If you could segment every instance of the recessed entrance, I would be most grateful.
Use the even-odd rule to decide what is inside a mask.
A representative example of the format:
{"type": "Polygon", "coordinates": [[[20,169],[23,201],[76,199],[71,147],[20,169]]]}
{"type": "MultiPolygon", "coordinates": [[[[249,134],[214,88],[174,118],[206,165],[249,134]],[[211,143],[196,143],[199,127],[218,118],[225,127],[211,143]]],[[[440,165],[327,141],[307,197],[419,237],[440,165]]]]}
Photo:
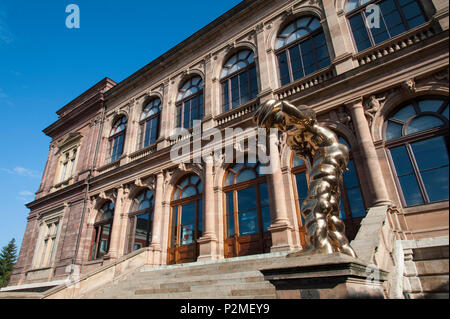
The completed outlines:
{"type": "Polygon", "coordinates": [[[195,175],[190,175],[183,178],[176,187],[172,198],[171,207],[170,244],[168,249],[167,260],[167,264],[176,264],[196,261],[199,254],[199,249],[197,241],[202,235],[202,185],[199,177],[195,175]]]}
{"type": "Polygon", "coordinates": [[[258,163],[250,164],[246,162],[245,164],[236,164],[228,169],[224,187],[225,215],[225,235],[224,250],[226,258],[271,252],[270,249],[272,243],[271,239],[271,235],[268,229],[271,223],[269,201],[267,185],[265,176],[259,174],[258,163]]]}

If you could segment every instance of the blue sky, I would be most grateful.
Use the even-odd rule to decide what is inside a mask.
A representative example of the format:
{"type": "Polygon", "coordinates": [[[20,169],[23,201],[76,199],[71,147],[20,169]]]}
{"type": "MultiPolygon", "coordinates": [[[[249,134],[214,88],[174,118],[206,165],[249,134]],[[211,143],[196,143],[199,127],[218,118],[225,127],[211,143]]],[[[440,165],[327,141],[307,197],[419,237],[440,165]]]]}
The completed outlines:
{"type": "Polygon", "coordinates": [[[21,2],[16,0],[0,0],[0,107],[2,114],[0,129],[0,248],[4,246],[14,237],[20,245],[25,229],[28,210],[24,205],[32,200],[38,188],[47,157],[50,139],[41,131],[57,120],[56,111],[106,76],[117,82],[121,81],[238,4],[240,0],[215,1],[201,0],[192,1],[116,0],[46,0],[21,2]],[[67,29],[65,23],[68,14],[64,9],[72,2],[80,7],[80,29],[67,29]]]}

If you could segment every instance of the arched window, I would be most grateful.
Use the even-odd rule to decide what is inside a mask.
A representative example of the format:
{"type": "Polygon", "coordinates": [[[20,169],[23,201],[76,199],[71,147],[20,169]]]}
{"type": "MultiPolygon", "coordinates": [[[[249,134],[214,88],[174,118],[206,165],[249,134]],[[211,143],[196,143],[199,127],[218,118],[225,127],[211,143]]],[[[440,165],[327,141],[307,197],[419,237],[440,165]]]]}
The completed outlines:
{"type": "Polygon", "coordinates": [[[127,116],[122,116],[114,122],[114,124],[110,133],[109,140],[109,149],[107,153],[108,155],[107,163],[113,162],[119,159],[123,152],[126,129],[127,121],[127,116]]]}
{"type": "Polygon", "coordinates": [[[170,230],[170,245],[168,251],[168,264],[191,262],[196,261],[198,254],[198,248],[197,241],[202,235],[203,224],[202,203],[202,184],[200,178],[196,175],[187,175],[180,180],[175,188],[172,198],[171,205],[172,214],[170,230]]]}
{"type": "Polygon", "coordinates": [[[93,241],[92,245],[91,254],[91,260],[97,259],[102,257],[108,253],[110,244],[112,226],[114,217],[114,203],[108,200],[101,208],[98,213],[96,221],[94,225],[93,241]]]}
{"type": "Polygon", "coordinates": [[[362,51],[370,47],[378,44],[426,22],[426,17],[419,1],[415,0],[349,0],[346,5],[347,16],[352,30],[354,41],[358,51],[362,51]],[[371,8],[372,5],[376,5],[376,8],[371,8]]]}
{"type": "Polygon", "coordinates": [[[318,70],[330,65],[330,59],[323,29],[318,18],[310,16],[304,16],[291,23],[280,32],[277,38],[275,48],[278,62],[281,84],[282,86],[299,79],[318,70]]]}
{"type": "Polygon", "coordinates": [[[178,127],[189,128],[193,126],[193,121],[202,119],[204,114],[203,83],[203,79],[199,76],[195,76],[185,82],[179,91],[177,98],[177,121],[178,127]]]}
{"type": "Polygon", "coordinates": [[[269,252],[271,245],[271,235],[268,228],[271,224],[268,189],[265,176],[261,175],[259,172],[260,163],[239,163],[228,168],[224,184],[226,236],[225,243],[225,257],[231,257],[255,254],[269,252]]]}
{"type": "Polygon", "coordinates": [[[221,74],[223,111],[227,111],[256,98],[258,92],[258,88],[256,68],[254,58],[254,53],[250,50],[243,50],[230,57],[224,65],[221,74]]]}
{"type": "Polygon", "coordinates": [[[398,187],[401,191],[403,205],[410,206],[425,204],[449,199],[448,176],[449,172],[448,137],[449,103],[448,98],[422,98],[405,103],[388,118],[386,122],[385,138],[395,172],[398,187]]]}
{"type": "Polygon", "coordinates": [[[142,190],[135,198],[131,207],[130,217],[131,221],[131,228],[129,242],[130,244],[129,251],[134,251],[139,249],[143,247],[147,247],[150,245],[152,237],[152,227],[153,217],[154,199],[153,192],[149,190],[142,190]]]}
{"type": "Polygon", "coordinates": [[[140,144],[140,148],[144,148],[155,143],[159,136],[160,123],[161,101],[158,97],[150,101],[144,108],[140,118],[140,139],[139,137],[140,144]]]}

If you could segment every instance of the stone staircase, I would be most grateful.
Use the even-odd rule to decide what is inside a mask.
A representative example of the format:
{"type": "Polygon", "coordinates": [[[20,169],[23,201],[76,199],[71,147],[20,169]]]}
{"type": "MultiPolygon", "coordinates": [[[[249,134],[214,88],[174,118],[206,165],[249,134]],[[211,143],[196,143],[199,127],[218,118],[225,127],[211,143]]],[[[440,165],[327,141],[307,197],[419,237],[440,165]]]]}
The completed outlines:
{"type": "Polygon", "coordinates": [[[278,263],[288,252],[284,252],[227,259],[148,268],[143,267],[122,277],[107,285],[81,296],[80,298],[93,299],[202,299],[276,299],[275,287],[267,281],[258,269],[269,267],[278,263]]]}

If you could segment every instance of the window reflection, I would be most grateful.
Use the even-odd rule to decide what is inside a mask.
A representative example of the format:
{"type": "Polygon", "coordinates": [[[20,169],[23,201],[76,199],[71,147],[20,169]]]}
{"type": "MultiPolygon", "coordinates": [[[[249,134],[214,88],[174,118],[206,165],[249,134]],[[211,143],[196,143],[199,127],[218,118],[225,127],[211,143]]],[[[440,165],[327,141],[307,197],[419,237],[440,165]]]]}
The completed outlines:
{"type": "Polygon", "coordinates": [[[410,206],[418,205],[445,200],[449,199],[448,157],[448,114],[446,115],[448,108],[448,99],[419,99],[402,107],[387,119],[386,136],[390,155],[398,183],[405,205],[410,206]],[[434,137],[428,137],[429,132],[434,132],[434,137]]]}

